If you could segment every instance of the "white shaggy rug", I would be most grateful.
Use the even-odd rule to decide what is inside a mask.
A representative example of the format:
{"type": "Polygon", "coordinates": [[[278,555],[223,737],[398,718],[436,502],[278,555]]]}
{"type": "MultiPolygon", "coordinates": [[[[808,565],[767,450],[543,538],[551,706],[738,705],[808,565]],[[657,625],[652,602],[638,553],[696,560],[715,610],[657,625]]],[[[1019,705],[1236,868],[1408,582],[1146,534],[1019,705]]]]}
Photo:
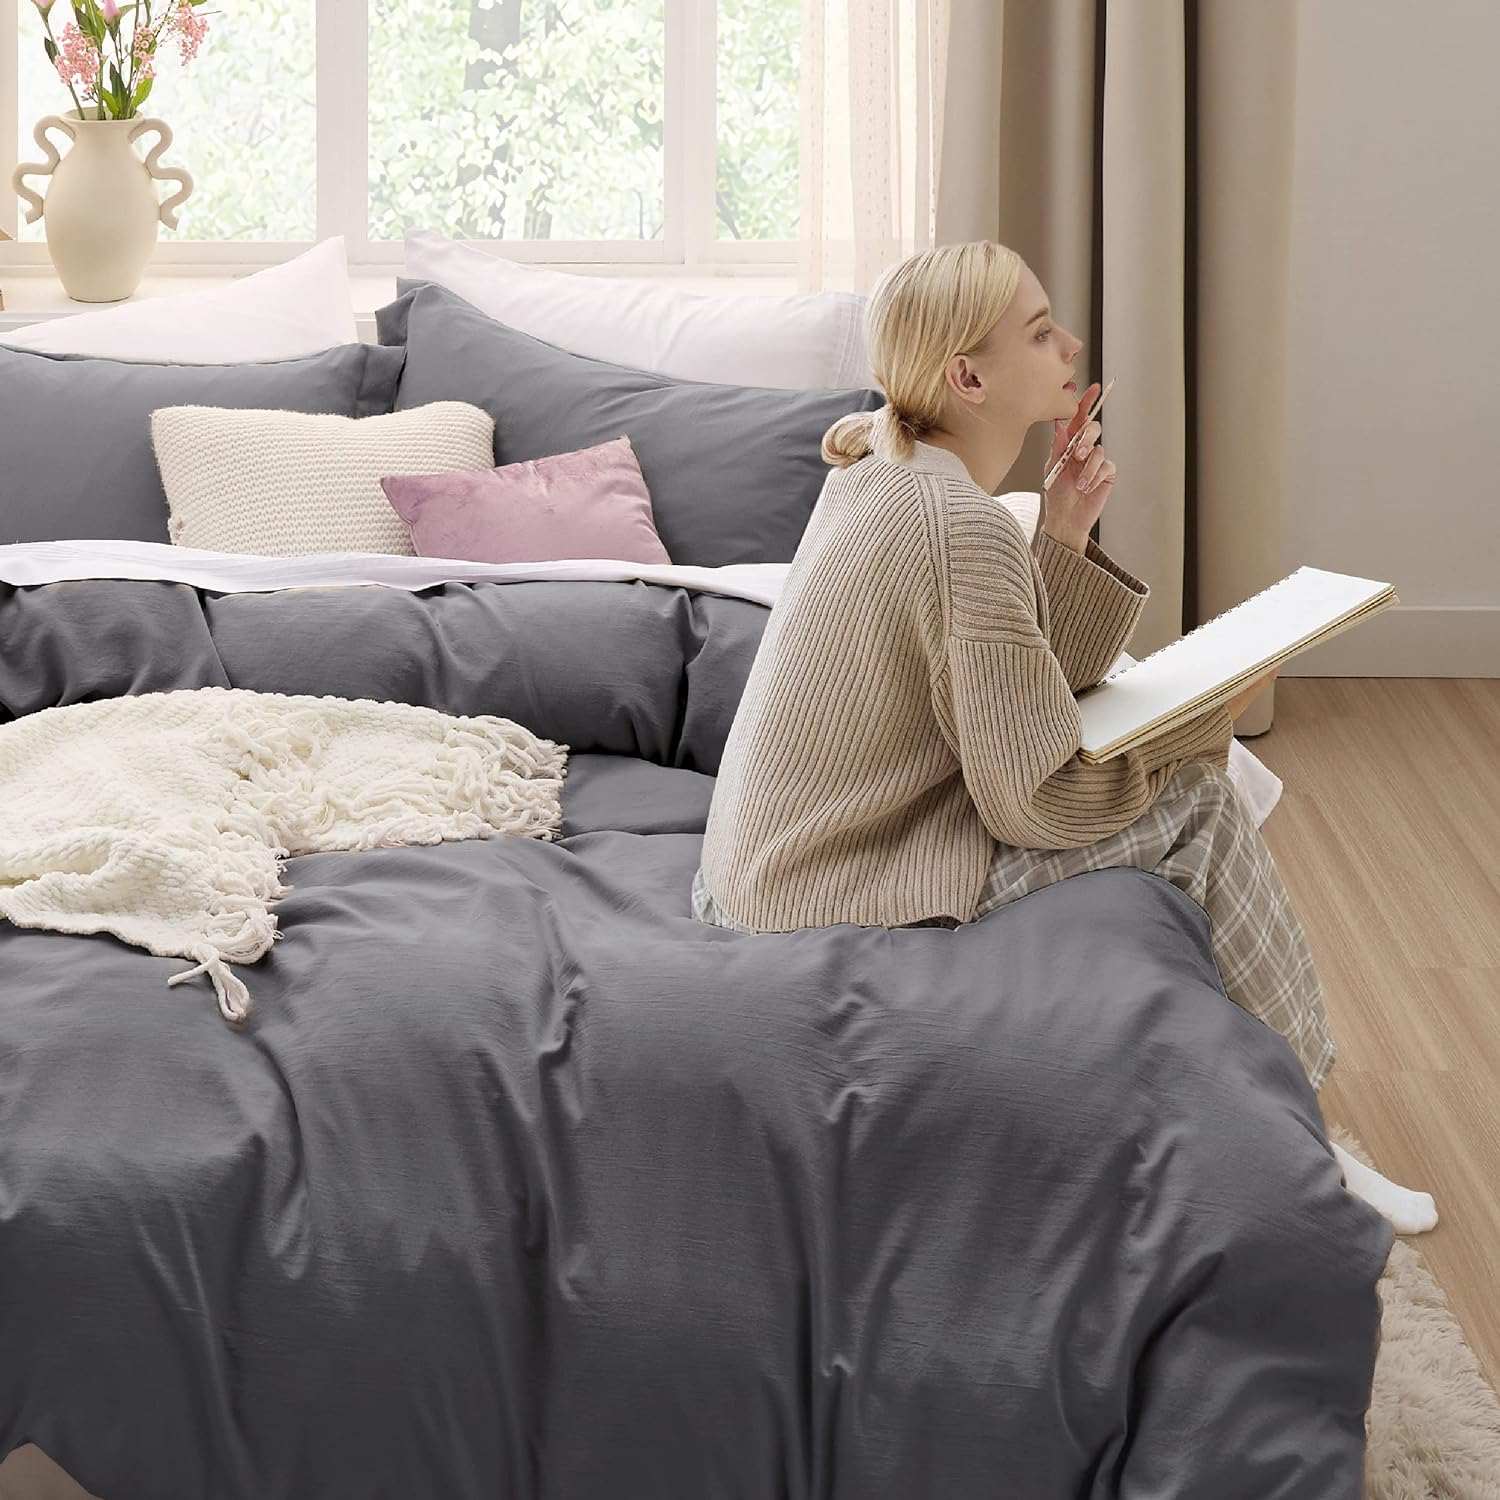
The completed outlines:
{"type": "MultiPolygon", "coordinates": [[[[1439,1287],[1412,1240],[1397,1237],[1379,1286],[1383,1306],[1381,1347],[1377,1356],[1368,1426],[1365,1500],[1500,1500],[1500,1401],[1486,1382],[1439,1287]]],[[[93,1500],[38,1448],[28,1444],[0,1464],[0,1500],[93,1500]]],[[[1365,1164],[1376,1165],[1355,1136],[1333,1124],[1329,1136],[1365,1164]]]]}
{"type": "MultiPolygon", "coordinates": [[[[1367,1422],[1366,1500],[1500,1500],[1500,1401],[1487,1382],[1439,1286],[1417,1248],[1421,1241],[1397,1236],[1378,1288],[1383,1304],[1382,1331],[1367,1422]]],[[[1333,1124],[1329,1136],[1366,1165],[1377,1166],[1355,1135],[1333,1124]]]]}

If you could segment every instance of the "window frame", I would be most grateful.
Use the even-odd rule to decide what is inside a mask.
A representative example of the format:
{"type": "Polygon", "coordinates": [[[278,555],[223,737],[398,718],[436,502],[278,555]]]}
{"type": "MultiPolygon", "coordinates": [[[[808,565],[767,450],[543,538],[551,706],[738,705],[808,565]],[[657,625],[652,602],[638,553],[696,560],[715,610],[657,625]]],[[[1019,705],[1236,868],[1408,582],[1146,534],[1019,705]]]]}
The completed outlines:
{"type": "MultiPolygon", "coordinates": [[[[797,261],[797,241],[743,241],[718,237],[715,204],[717,157],[716,0],[663,0],[665,23],[663,146],[663,234],[659,240],[461,240],[523,262],[583,265],[601,271],[617,268],[640,274],[775,274],[790,271],[797,261]]],[[[158,241],[150,266],[151,274],[181,270],[248,271],[279,263],[331,236],[343,235],[351,271],[369,274],[399,272],[405,256],[401,240],[371,241],[368,230],[368,80],[369,0],[312,0],[315,6],[315,236],[308,240],[185,240],[165,232],[158,241]]],[[[18,160],[18,137],[24,126],[18,119],[12,128],[0,120],[0,228],[13,237],[11,243],[0,242],[0,265],[50,267],[45,242],[14,240],[24,215],[8,181],[18,160]]],[[[0,0],[0,97],[19,101],[18,14],[32,0],[0,0]]]]}

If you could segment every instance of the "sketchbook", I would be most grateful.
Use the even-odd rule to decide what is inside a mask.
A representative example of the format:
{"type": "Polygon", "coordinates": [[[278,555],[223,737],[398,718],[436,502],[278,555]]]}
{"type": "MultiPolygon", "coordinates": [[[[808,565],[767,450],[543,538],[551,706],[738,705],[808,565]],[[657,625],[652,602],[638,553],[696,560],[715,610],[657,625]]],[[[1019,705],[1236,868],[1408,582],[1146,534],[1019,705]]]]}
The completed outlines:
{"type": "Polygon", "coordinates": [[[1400,600],[1391,583],[1304,566],[1153,653],[1110,674],[1077,697],[1081,721],[1080,760],[1095,764],[1141,746],[1161,733],[1226,702],[1271,667],[1333,637],[1400,600]]]}

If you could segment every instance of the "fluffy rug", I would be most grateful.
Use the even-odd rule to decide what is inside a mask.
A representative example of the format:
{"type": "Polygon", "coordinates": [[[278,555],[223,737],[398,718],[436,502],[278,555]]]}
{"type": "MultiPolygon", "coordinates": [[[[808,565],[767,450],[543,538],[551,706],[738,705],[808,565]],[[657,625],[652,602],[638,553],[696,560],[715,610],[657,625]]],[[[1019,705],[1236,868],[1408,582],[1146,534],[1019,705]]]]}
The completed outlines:
{"type": "MultiPolygon", "coordinates": [[[[1383,1306],[1382,1332],[1367,1423],[1366,1500],[1500,1500],[1500,1402],[1487,1382],[1439,1286],[1419,1253],[1420,1237],[1397,1237],[1379,1286],[1383,1306]]],[[[1366,1165],[1377,1165],[1356,1137],[1339,1125],[1330,1126],[1330,1137],[1366,1165]]],[[[1439,1213],[1454,1211],[1440,1202],[1439,1213]]]]}
{"type": "MultiPolygon", "coordinates": [[[[1369,1417],[1365,1500],[1500,1500],[1500,1403],[1484,1378],[1439,1287],[1416,1249],[1421,1239],[1396,1238],[1379,1289],[1383,1304],[1382,1341],[1377,1359],[1369,1417]]],[[[38,1449],[27,1445],[0,1464],[0,1500],[92,1500],[38,1449]]],[[[1335,1124],[1330,1137],[1367,1165],[1376,1165],[1356,1137],[1335,1124]]]]}

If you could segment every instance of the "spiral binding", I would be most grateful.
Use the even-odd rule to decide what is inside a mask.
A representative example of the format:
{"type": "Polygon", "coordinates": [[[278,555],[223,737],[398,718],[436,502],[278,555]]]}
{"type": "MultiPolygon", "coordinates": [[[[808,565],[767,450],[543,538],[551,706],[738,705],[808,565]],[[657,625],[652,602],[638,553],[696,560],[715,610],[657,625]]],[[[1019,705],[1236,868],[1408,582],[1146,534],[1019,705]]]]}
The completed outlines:
{"type": "Polygon", "coordinates": [[[1221,621],[1255,601],[1292,582],[1304,570],[1300,567],[1292,573],[1278,580],[1169,643],[1131,664],[1107,675],[1102,681],[1112,682],[1159,656],[1174,649],[1184,641],[1221,621]]]}

